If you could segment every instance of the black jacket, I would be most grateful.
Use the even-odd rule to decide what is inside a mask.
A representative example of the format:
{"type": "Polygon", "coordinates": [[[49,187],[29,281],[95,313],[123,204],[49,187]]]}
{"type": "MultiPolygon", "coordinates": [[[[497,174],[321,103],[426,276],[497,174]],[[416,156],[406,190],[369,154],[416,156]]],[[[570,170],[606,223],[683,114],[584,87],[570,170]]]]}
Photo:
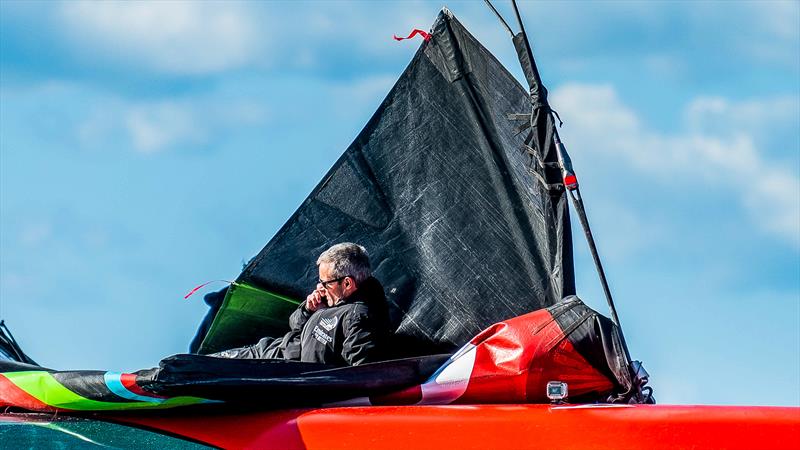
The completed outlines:
{"type": "Polygon", "coordinates": [[[385,294],[382,285],[374,278],[370,277],[362,283],[352,295],[342,300],[335,306],[322,308],[312,313],[305,308],[304,303],[290,315],[289,324],[291,328],[290,334],[296,336],[284,349],[284,359],[298,359],[304,362],[312,362],[336,365],[356,365],[367,362],[383,359],[384,345],[389,328],[385,294]]]}

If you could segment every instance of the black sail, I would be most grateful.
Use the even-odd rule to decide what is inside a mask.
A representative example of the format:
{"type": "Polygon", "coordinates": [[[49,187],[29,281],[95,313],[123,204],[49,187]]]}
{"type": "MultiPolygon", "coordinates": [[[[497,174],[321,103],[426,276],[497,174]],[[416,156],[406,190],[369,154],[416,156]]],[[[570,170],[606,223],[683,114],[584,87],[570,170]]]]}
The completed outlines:
{"type": "MultiPolygon", "coordinates": [[[[244,270],[237,281],[300,300],[315,287],[317,276],[314,259],[331,244],[350,241],[364,245],[370,254],[375,276],[384,284],[399,347],[407,354],[452,351],[490,324],[551,305],[574,292],[572,245],[567,201],[562,184],[543,169],[556,158],[546,144],[543,151],[525,151],[525,137],[530,134],[508,115],[531,111],[530,93],[445,9],[433,25],[431,39],[425,42],[363,130],[288,221],[244,270]]],[[[535,130],[538,136],[553,135],[547,129],[535,130]]],[[[552,127],[552,121],[542,121],[541,127],[552,127]]]]}

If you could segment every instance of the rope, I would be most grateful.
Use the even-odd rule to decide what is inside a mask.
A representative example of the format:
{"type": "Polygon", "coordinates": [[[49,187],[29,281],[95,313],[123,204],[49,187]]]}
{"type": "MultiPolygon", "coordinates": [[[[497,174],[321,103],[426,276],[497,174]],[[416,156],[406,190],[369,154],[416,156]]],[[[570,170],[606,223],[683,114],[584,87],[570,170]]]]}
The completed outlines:
{"type": "Polygon", "coordinates": [[[489,0],[484,0],[485,2],[490,8],[498,18],[509,33],[512,37],[513,39],[514,34],[510,27],[497,10],[492,4],[489,0]]]}

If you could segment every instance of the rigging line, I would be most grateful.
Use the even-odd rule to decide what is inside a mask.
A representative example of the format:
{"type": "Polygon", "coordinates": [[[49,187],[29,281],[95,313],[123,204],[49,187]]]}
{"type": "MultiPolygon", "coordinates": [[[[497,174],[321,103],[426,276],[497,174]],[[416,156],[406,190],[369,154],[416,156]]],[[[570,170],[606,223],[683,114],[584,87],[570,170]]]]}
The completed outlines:
{"type": "Polygon", "coordinates": [[[8,344],[11,348],[11,352],[12,350],[21,362],[32,362],[32,360],[28,357],[24,353],[6,325],[5,324],[4,320],[0,320],[0,335],[2,338],[2,342],[8,344]]]}
{"type": "Polygon", "coordinates": [[[585,211],[585,208],[580,193],[579,186],[572,189],[568,189],[569,194],[573,202],[590,249],[591,254],[597,270],[606,299],[607,299],[613,322],[618,326],[619,335],[625,355],[627,364],[630,365],[632,360],[624,336],[604,271],[588,221],[585,211]]]}
{"type": "Polygon", "coordinates": [[[512,37],[513,39],[514,34],[510,27],[490,1],[491,0],[484,0],[485,2],[490,8],[498,18],[509,33],[512,37]]]}

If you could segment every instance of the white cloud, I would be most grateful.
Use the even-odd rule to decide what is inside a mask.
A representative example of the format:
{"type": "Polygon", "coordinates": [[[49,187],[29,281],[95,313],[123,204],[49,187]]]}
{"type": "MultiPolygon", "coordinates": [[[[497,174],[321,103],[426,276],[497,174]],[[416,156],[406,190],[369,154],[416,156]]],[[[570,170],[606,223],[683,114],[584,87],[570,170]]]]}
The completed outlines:
{"type": "Polygon", "coordinates": [[[800,21],[800,3],[790,0],[774,0],[767,2],[754,2],[750,4],[751,8],[749,12],[758,20],[754,22],[763,24],[762,32],[780,38],[788,42],[796,43],[798,38],[800,38],[800,27],[797,26],[800,21]]]}
{"type": "Polygon", "coordinates": [[[197,116],[200,109],[195,105],[186,101],[130,102],[115,98],[104,98],[94,101],[92,110],[78,126],[76,131],[79,141],[84,148],[105,148],[109,145],[124,148],[126,143],[135,151],[143,153],[152,153],[172,149],[178,146],[196,146],[205,144],[208,140],[207,129],[204,118],[197,116]]]}
{"type": "Polygon", "coordinates": [[[719,48],[723,46],[732,50],[731,55],[736,55],[738,61],[747,61],[752,58],[751,64],[776,64],[791,67],[796,71],[800,63],[797,50],[800,39],[800,5],[797,1],[773,0],[766,1],[674,3],[684,8],[684,14],[689,20],[688,29],[681,32],[688,37],[688,42],[697,43],[707,39],[719,48]]]}
{"type": "Polygon", "coordinates": [[[266,123],[271,117],[269,111],[255,99],[231,99],[223,92],[194,98],[131,102],[120,98],[103,96],[92,100],[92,108],[77,126],[75,132],[81,147],[89,149],[127,148],[142,153],[153,153],[178,149],[192,149],[205,146],[219,139],[229,130],[240,130],[266,123]]]}
{"type": "Polygon", "coordinates": [[[395,2],[382,3],[379,8],[365,8],[360,4],[336,2],[318,2],[312,10],[296,11],[304,19],[290,21],[293,27],[300,23],[304,24],[299,34],[305,34],[316,44],[333,40],[346,43],[352,47],[356,47],[369,52],[385,53],[392,46],[397,44],[392,38],[393,34],[403,34],[414,28],[427,30],[432,23],[431,7],[419,1],[395,2]],[[387,29],[386,24],[391,24],[392,29],[387,29]]]}
{"type": "Polygon", "coordinates": [[[62,3],[60,12],[70,37],[81,47],[91,49],[91,58],[97,58],[97,50],[106,57],[134,65],[143,65],[151,69],[171,74],[200,74],[217,72],[239,67],[250,62],[255,54],[255,43],[259,42],[253,25],[244,10],[231,3],[172,1],[146,2],[129,2],[111,1],[105,2],[72,1],[62,3]]]}
{"type": "MultiPolygon", "coordinates": [[[[568,143],[586,150],[597,152],[664,180],[686,180],[721,187],[735,193],[751,215],[755,225],[800,246],[800,181],[796,167],[783,167],[766,157],[762,141],[756,139],[755,130],[759,128],[758,124],[775,120],[788,124],[796,116],[797,100],[784,98],[734,103],[724,99],[700,98],[689,104],[686,111],[689,123],[685,132],[670,135],[656,132],[641,122],[634,111],[620,101],[613,87],[605,85],[569,84],[561,87],[552,94],[551,101],[564,117],[570,118],[568,143]],[[701,131],[695,124],[709,121],[717,123],[713,132],[701,131]]],[[[794,147],[798,143],[786,143],[794,147]]]]}
{"type": "Polygon", "coordinates": [[[692,131],[715,134],[724,134],[734,130],[743,131],[760,141],[765,140],[767,131],[776,127],[796,127],[800,120],[800,103],[796,97],[790,95],[764,99],[738,102],[733,102],[721,97],[700,97],[693,100],[687,107],[684,115],[688,126],[692,131]]]}
{"type": "Polygon", "coordinates": [[[177,143],[184,143],[198,145],[205,142],[206,136],[189,108],[172,102],[132,106],[127,112],[124,119],[124,126],[132,141],[134,148],[138,151],[145,153],[150,153],[172,147],[177,143]]]}
{"type": "Polygon", "coordinates": [[[791,240],[796,244],[800,244],[800,182],[797,177],[784,172],[761,172],[759,181],[753,184],[754,190],[745,192],[744,199],[753,216],[767,230],[791,240]]]}
{"type": "Polygon", "coordinates": [[[66,1],[62,4],[57,18],[72,43],[86,59],[117,65],[142,67],[169,75],[187,75],[210,74],[247,66],[265,67],[276,64],[283,68],[290,67],[310,68],[337,52],[360,52],[375,57],[389,57],[399,44],[390,38],[393,33],[401,34],[415,28],[427,29],[431,23],[433,7],[422,2],[387,3],[375,8],[349,2],[316,2],[311,5],[277,5],[266,2],[200,2],[167,0],[155,2],[119,2],[66,1]],[[392,29],[385,28],[387,23],[392,24],[392,29]]]}

